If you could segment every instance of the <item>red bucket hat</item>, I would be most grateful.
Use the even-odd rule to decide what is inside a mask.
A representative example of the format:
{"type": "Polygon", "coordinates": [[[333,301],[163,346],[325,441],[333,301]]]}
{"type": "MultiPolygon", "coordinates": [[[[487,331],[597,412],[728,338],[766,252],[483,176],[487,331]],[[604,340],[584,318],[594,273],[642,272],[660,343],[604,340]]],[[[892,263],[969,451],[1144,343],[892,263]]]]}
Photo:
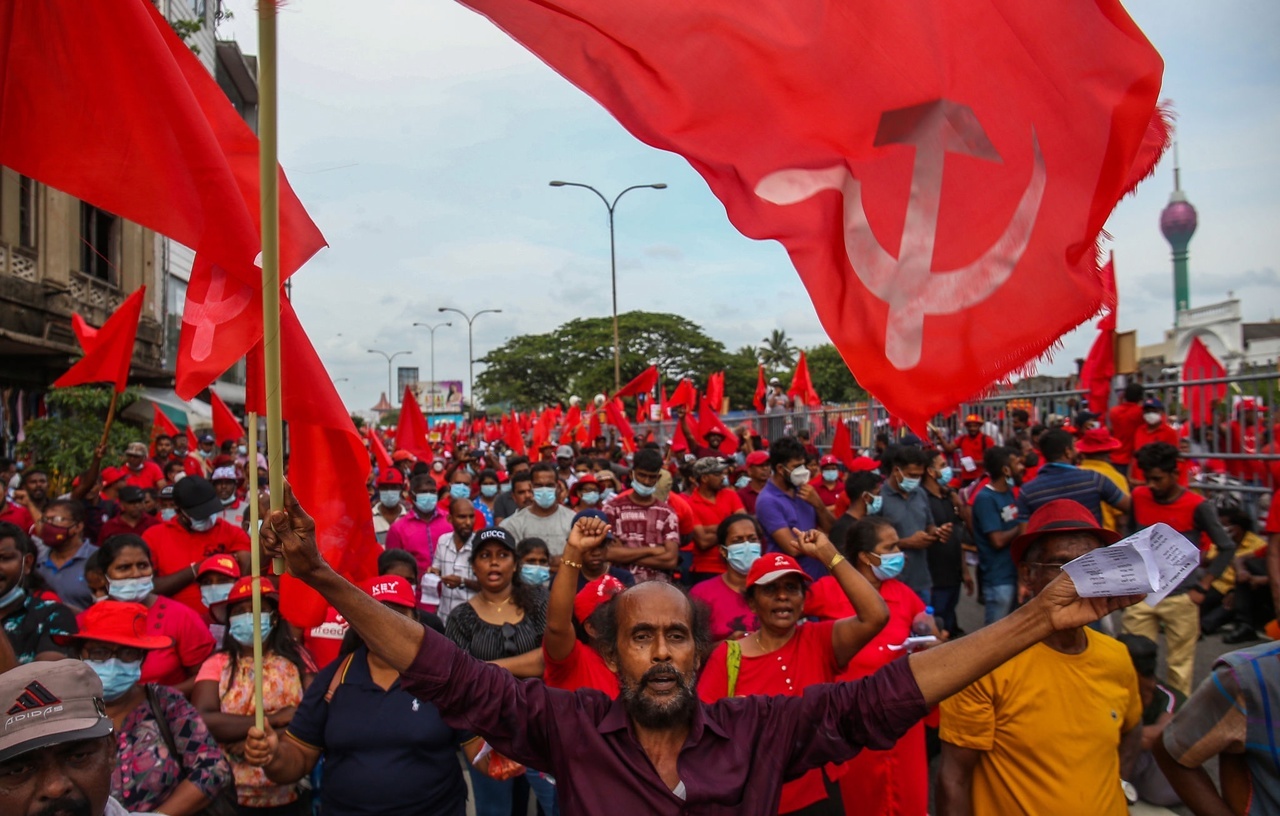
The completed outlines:
{"type": "Polygon", "coordinates": [[[1020,563],[1029,546],[1043,536],[1066,532],[1077,532],[1091,534],[1102,540],[1106,546],[1112,544],[1123,538],[1120,534],[1101,527],[1092,514],[1080,503],[1067,499],[1059,499],[1047,503],[1034,512],[1028,521],[1026,531],[1012,542],[1010,549],[1014,563],[1020,563]]]}
{"type": "MultiPolygon", "coordinates": [[[[227,624],[228,610],[232,604],[252,599],[252,576],[245,576],[237,580],[226,600],[214,604],[209,609],[210,615],[216,623],[227,624]]],[[[261,580],[261,595],[264,600],[269,598],[278,605],[278,593],[270,579],[264,576],[261,580]]]]}
{"type": "Polygon", "coordinates": [[[1082,454],[1103,452],[1119,449],[1123,443],[1113,437],[1105,427],[1098,427],[1087,430],[1076,444],[1077,450],[1082,454]]]}
{"type": "Polygon", "coordinates": [[[65,642],[76,640],[95,640],[122,646],[151,650],[169,647],[173,642],[170,637],[147,635],[147,608],[140,603],[105,600],[91,606],[77,617],[78,633],[65,638],[65,642]]]}
{"type": "Polygon", "coordinates": [[[616,577],[606,574],[588,583],[575,595],[574,608],[574,615],[581,622],[585,622],[598,607],[618,594],[625,590],[625,586],[616,577]]]}

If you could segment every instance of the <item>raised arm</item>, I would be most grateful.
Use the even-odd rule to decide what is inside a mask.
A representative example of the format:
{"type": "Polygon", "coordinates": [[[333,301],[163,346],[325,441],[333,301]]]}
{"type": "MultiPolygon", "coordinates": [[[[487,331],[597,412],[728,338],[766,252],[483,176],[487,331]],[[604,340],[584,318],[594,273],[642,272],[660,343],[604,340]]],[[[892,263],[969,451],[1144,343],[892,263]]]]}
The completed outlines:
{"type": "Polygon", "coordinates": [[[814,529],[803,533],[794,530],[802,554],[817,559],[827,566],[858,613],[837,621],[833,626],[832,638],[836,661],[843,667],[884,628],[889,619],[888,608],[881,595],[853,566],[849,561],[841,557],[838,564],[832,565],[840,553],[823,532],[814,529]]]}
{"type": "Polygon", "coordinates": [[[572,619],[574,601],[576,597],[579,573],[584,553],[601,545],[610,529],[606,523],[597,518],[585,517],[575,523],[569,534],[559,570],[553,582],[548,602],[546,627],[543,640],[543,648],[550,659],[556,661],[567,659],[577,638],[572,619]]]}

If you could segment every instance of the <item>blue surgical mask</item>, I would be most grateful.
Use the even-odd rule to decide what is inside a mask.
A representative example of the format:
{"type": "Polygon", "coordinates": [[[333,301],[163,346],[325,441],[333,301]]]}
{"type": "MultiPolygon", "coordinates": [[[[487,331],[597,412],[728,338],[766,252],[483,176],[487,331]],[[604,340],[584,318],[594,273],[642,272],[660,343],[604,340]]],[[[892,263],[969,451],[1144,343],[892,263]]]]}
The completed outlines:
{"type": "Polygon", "coordinates": [[[423,514],[428,514],[432,513],[436,510],[438,499],[437,495],[433,493],[423,493],[414,495],[414,504],[416,509],[423,514]]]}
{"type": "Polygon", "coordinates": [[[536,504],[543,509],[548,509],[555,505],[557,490],[555,487],[538,487],[533,489],[533,497],[536,504]]]}
{"type": "Polygon", "coordinates": [[[745,475],[739,477],[735,483],[735,487],[738,489],[742,489],[747,487],[750,483],[750,478],[745,475]]]}
{"type": "Polygon", "coordinates": [[[656,485],[645,485],[637,480],[632,483],[633,490],[639,497],[648,497],[653,496],[656,491],[656,485]]]}
{"type": "Polygon", "coordinates": [[[217,519],[215,515],[205,519],[190,519],[190,527],[193,532],[202,533],[210,531],[215,525],[217,519]]]}
{"type": "Polygon", "coordinates": [[[4,608],[12,604],[21,599],[25,596],[25,590],[20,584],[16,584],[11,590],[0,597],[0,608],[4,608]]]}
{"type": "Polygon", "coordinates": [[[112,600],[128,602],[140,601],[153,592],[153,580],[151,576],[132,579],[110,579],[108,586],[108,595],[112,600]]]}
{"type": "Polygon", "coordinates": [[[469,484],[459,483],[455,483],[450,486],[450,498],[460,500],[469,499],[471,495],[471,490],[469,484]]]}
{"type": "Polygon", "coordinates": [[[893,579],[900,575],[905,565],[905,554],[900,552],[880,556],[880,566],[873,565],[872,570],[876,577],[882,581],[893,579]]]}
{"type": "Polygon", "coordinates": [[[385,507],[393,507],[400,503],[400,491],[396,490],[384,490],[379,492],[379,502],[385,507]]]}
{"type": "Polygon", "coordinates": [[[601,495],[601,499],[606,501],[616,495],[616,491],[611,488],[606,488],[601,495]]]}
{"type": "Polygon", "coordinates": [[[594,506],[600,501],[600,493],[593,491],[589,491],[587,492],[583,492],[580,496],[581,502],[586,505],[594,506]]]}
{"type": "Polygon", "coordinates": [[[730,568],[740,575],[747,575],[752,565],[762,555],[762,548],[759,541],[749,541],[730,544],[725,547],[726,555],[726,560],[730,568]]]}
{"type": "Polygon", "coordinates": [[[508,482],[500,485],[500,491],[503,493],[508,493],[512,492],[512,483],[508,482]]]}
{"type": "Polygon", "coordinates": [[[521,578],[524,583],[535,586],[544,586],[550,582],[550,570],[548,566],[538,565],[521,565],[521,578]]]}
{"type": "Polygon", "coordinates": [[[115,658],[111,658],[105,661],[94,661],[88,660],[82,661],[87,665],[99,676],[103,686],[103,696],[106,701],[110,702],[120,698],[131,688],[138,683],[141,677],[142,661],[132,662],[125,662],[115,658]]]}
{"type": "Polygon", "coordinates": [[[951,482],[954,476],[953,468],[949,466],[945,466],[940,469],[938,480],[940,484],[947,485],[951,482]]]}
{"type": "Polygon", "coordinates": [[[486,498],[494,498],[498,492],[498,485],[488,484],[481,485],[480,490],[482,496],[486,498]]]}
{"type": "Polygon", "coordinates": [[[823,469],[822,474],[824,481],[828,483],[835,483],[839,477],[840,472],[839,469],[823,469]]]}
{"type": "Polygon", "coordinates": [[[175,518],[177,514],[177,510],[174,508],[164,508],[160,510],[160,517],[162,521],[169,521],[175,518]]]}
{"type": "Polygon", "coordinates": [[[247,447],[242,445],[237,447],[237,452],[239,456],[247,456],[248,451],[247,447]]]}
{"type": "MultiPolygon", "coordinates": [[[[228,630],[234,640],[245,646],[252,644],[253,640],[253,616],[252,611],[235,615],[229,617],[228,630]]],[[[270,634],[273,628],[272,613],[263,611],[260,615],[260,624],[264,641],[270,634]]]]}
{"type": "Polygon", "coordinates": [[[224,583],[220,584],[212,584],[200,586],[200,593],[202,601],[206,607],[211,607],[215,604],[224,601],[228,598],[233,585],[232,583],[224,583]]]}
{"type": "Polygon", "coordinates": [[[908,493],[918,488],[921,483],[921,479],[917,478],[907,478],[900,470],[899,485],[902,491],[908,493]]]}
{"type": "Polygon", "coordinates": [[[872,515],[879,514],[882,508],[883,498],[881,494],[874,494],[867,506],[867,513],[872,515]]]}

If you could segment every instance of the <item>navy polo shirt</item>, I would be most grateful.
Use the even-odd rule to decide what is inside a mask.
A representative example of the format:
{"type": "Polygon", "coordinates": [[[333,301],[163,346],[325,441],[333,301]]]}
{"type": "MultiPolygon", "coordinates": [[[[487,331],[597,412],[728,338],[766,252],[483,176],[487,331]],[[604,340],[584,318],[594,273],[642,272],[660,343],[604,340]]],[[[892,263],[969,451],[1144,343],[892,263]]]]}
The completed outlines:
{"type": "Polygon", "coordinates": [[[373,682],[368,666],[368,648],[363,646],[356,651],[343,680],[328,703],[324,699],[333,677],[346,660],[338,659],[319,672],[307,690],[286,732],[292,737],[324,752],[323,813],[327,816],[465,816],[467,791],[456,753],[461,743],[471,735],[446,726],[434,704],[419,700],[402,690],[399,679],[386,691],[373,682]]]}

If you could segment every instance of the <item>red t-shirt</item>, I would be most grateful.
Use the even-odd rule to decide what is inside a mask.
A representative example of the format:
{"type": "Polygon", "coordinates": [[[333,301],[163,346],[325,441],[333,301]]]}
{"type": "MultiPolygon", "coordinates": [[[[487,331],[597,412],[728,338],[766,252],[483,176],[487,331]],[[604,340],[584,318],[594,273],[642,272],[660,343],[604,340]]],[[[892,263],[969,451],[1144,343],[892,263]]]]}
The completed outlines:
{"type": "Polygon", "coordinates": [[[957,452],[957,474],[963,484],[968,484],[981,477],[984,473],[983,458],[986,450],[995,446],[995,442],[990,437],[980,433],[976,436],[971,436],[966,433],[956,438],[957,452]],[[972,460],[974,469],[970,470],[965,467],[964,462],[965,457],[972,460]]]}
{"type": "Polygon", "coordinates": [[[840,499],[845,493],[845,487],[842,481],[838,479],[834,484],[829,486],[820,476],[810,481],[810,486],[814,488],[822,500],[824,505],[830,509],[837,506],[840,499]]]}
{"type": "Polygon", "coordinates": [[[125,469],[128,474],[126,484],[144,489],[155,488],[164,483],[164,476],[160,467],[148,459],[143,461],[141,469],[134,471],[126,467],[125,469]]]}
{"type": "Polygon", "coordinates": [[[1203,497],[1188,490],[1183,490],[1179,496],[1171,502],[1163,503],[1156,500],[1149,487],[1141,486],[1134,488],[1131,495],[1133,518],[1140,528],[1149,527],[1158,522],[1162,522],[1172,527],[1189,540],[1197,545],[1201,551],[1206,551],[1213,542],[1206,534],[1198,530],[1193,517],[1197,507],[1205,501],[1203,497]]]}
{"type": "Polygon", "coordinates": [[[143,663],[141,682],[175,686],[188,678],[188,669],[198,669],[215,649],[215,643],[209,629],[200,616],[182,604],[166,597],[157,597],[154,604],[149,608],[146,620],[146,633],[172,638],[173,645],[166,648],[149,651],[143,663]]]}
{"type": "Polygon", "coordinates": [[[203,459],[193,454],[188,454],[183,460],[183,470],[186,475],[191,476],[199,476],[204,477],[208,475],[203,459]]]}
{"type": "Polygon", "coordinates": [[[557,661],[551,658],[543,647],[545,670],[543,680],[548,687],[574,692],[581,688],[589,688],[601,691],[612,697],[617,697],[619,688],[616,674],[609,670],[603,659],[594,649],[576,640],[569,654],[565,659],[557,661]]]}
{"type": "Polygon", "coordinates": [[[34,521],[28,509],[11,501],[6,501],[5,505],[0,510],[0,522],[12,523],[20,528],[23,532],[29,532],[34,523],[34,521]]]}
{"type": "MultiPolygon", "coordinates": [[[[740,499],[735,491],[728,489],[717,490],[714,503],[707,500],[696,489],[687,499],[694,522],[694,526],[705,526],[714,528],[724,519],[731,515],[746,511],[740,499]]],[[[717,546],[707,550],[700,550],[695,546],[693,550],[692,572],[721,574],[727,569],[727,565],[717,546]]]]}
{"type": "Polygon", "coordinates": [[[125,534],[132,534],[141,536],[150,528],[160,524],[159,520],[147,513],[142,513],[137,526],[131,526],[118,514],[102,524],[98,536],[97,543],[104,543],[114,535],[125,534]]]}
{"type": "Polygon", "coordinates": [[[687,497],[673,491],[669,496],[667,502],[677,517],[679,535],[683,538],[692,534],[693,528],[696,524],[695,518],[687,497]]]}
{"type": "Polygon", "coordinates": [[[1135,430],[1133,437],[1133,450],[1135,455],[1132,460],[1132,464],[1128,477],[1131,483],[1145,481],[1141,470],[1137,464],[1136,454],[1144,446],[1158,442],[1170,444],[1176,448],[1179,442],[1176,430],[1164,422],[1152,430],[1145,422],[1135,430]]]}
{"type": "Polygon", "coordinates": [[[706,604],[710,613],[710,629],[712,638],[717,641],[725,640],[736,632],[751,632],[758,628],[758,621],[746,602],[743,596],[726,583],[722,576],[698,582],[690,591],[690,596],[706,604]]]}
{"type": "Polygon", "coordinates": [[[756,502],[760,494],[749,485],[736,491],[737,495],[742,503],[746,512],[755,515],[756,502]]]}
{"type": "Polygon", "coordinates": [[[1108,419],[1112,436],[1120,442],[1121,446],[1111,453],[1111,459],[1114,464],[1121,465],[1127,465],[1131,461],[1134,448],[1134,436],[1137,429],[1145,424],[1142,415],[1143,411],[1140,403],[1133,403],[1123,402],[1111,408],[1108,414],[1108,419]]]}
{"type": "Polygon", "coordinates": [[[329,606],[323,623],[303,633],[303,644],[313,657],[317,666],[322,668],[338,658],[341,645],[348,629],[349,625],[343,616],[333,607],[329,606]]]}
{"type": "MultiPolygon", "coordinates": [[[[158,578],[189,569],[192,563],[198,564],[212,555],[223,553],[246,552],[250,550],[250,542],[247,532],[218,518],[213,528],[206,533],[195,533],[182,526],[176,518],[149,528],[142,536],[152,551],[153,567],[158,578]]],[[[184,604],[198,614],[205,614],[205,609],[197,584],[193,581],[173,596],[174,600],[184,604]]]]}

